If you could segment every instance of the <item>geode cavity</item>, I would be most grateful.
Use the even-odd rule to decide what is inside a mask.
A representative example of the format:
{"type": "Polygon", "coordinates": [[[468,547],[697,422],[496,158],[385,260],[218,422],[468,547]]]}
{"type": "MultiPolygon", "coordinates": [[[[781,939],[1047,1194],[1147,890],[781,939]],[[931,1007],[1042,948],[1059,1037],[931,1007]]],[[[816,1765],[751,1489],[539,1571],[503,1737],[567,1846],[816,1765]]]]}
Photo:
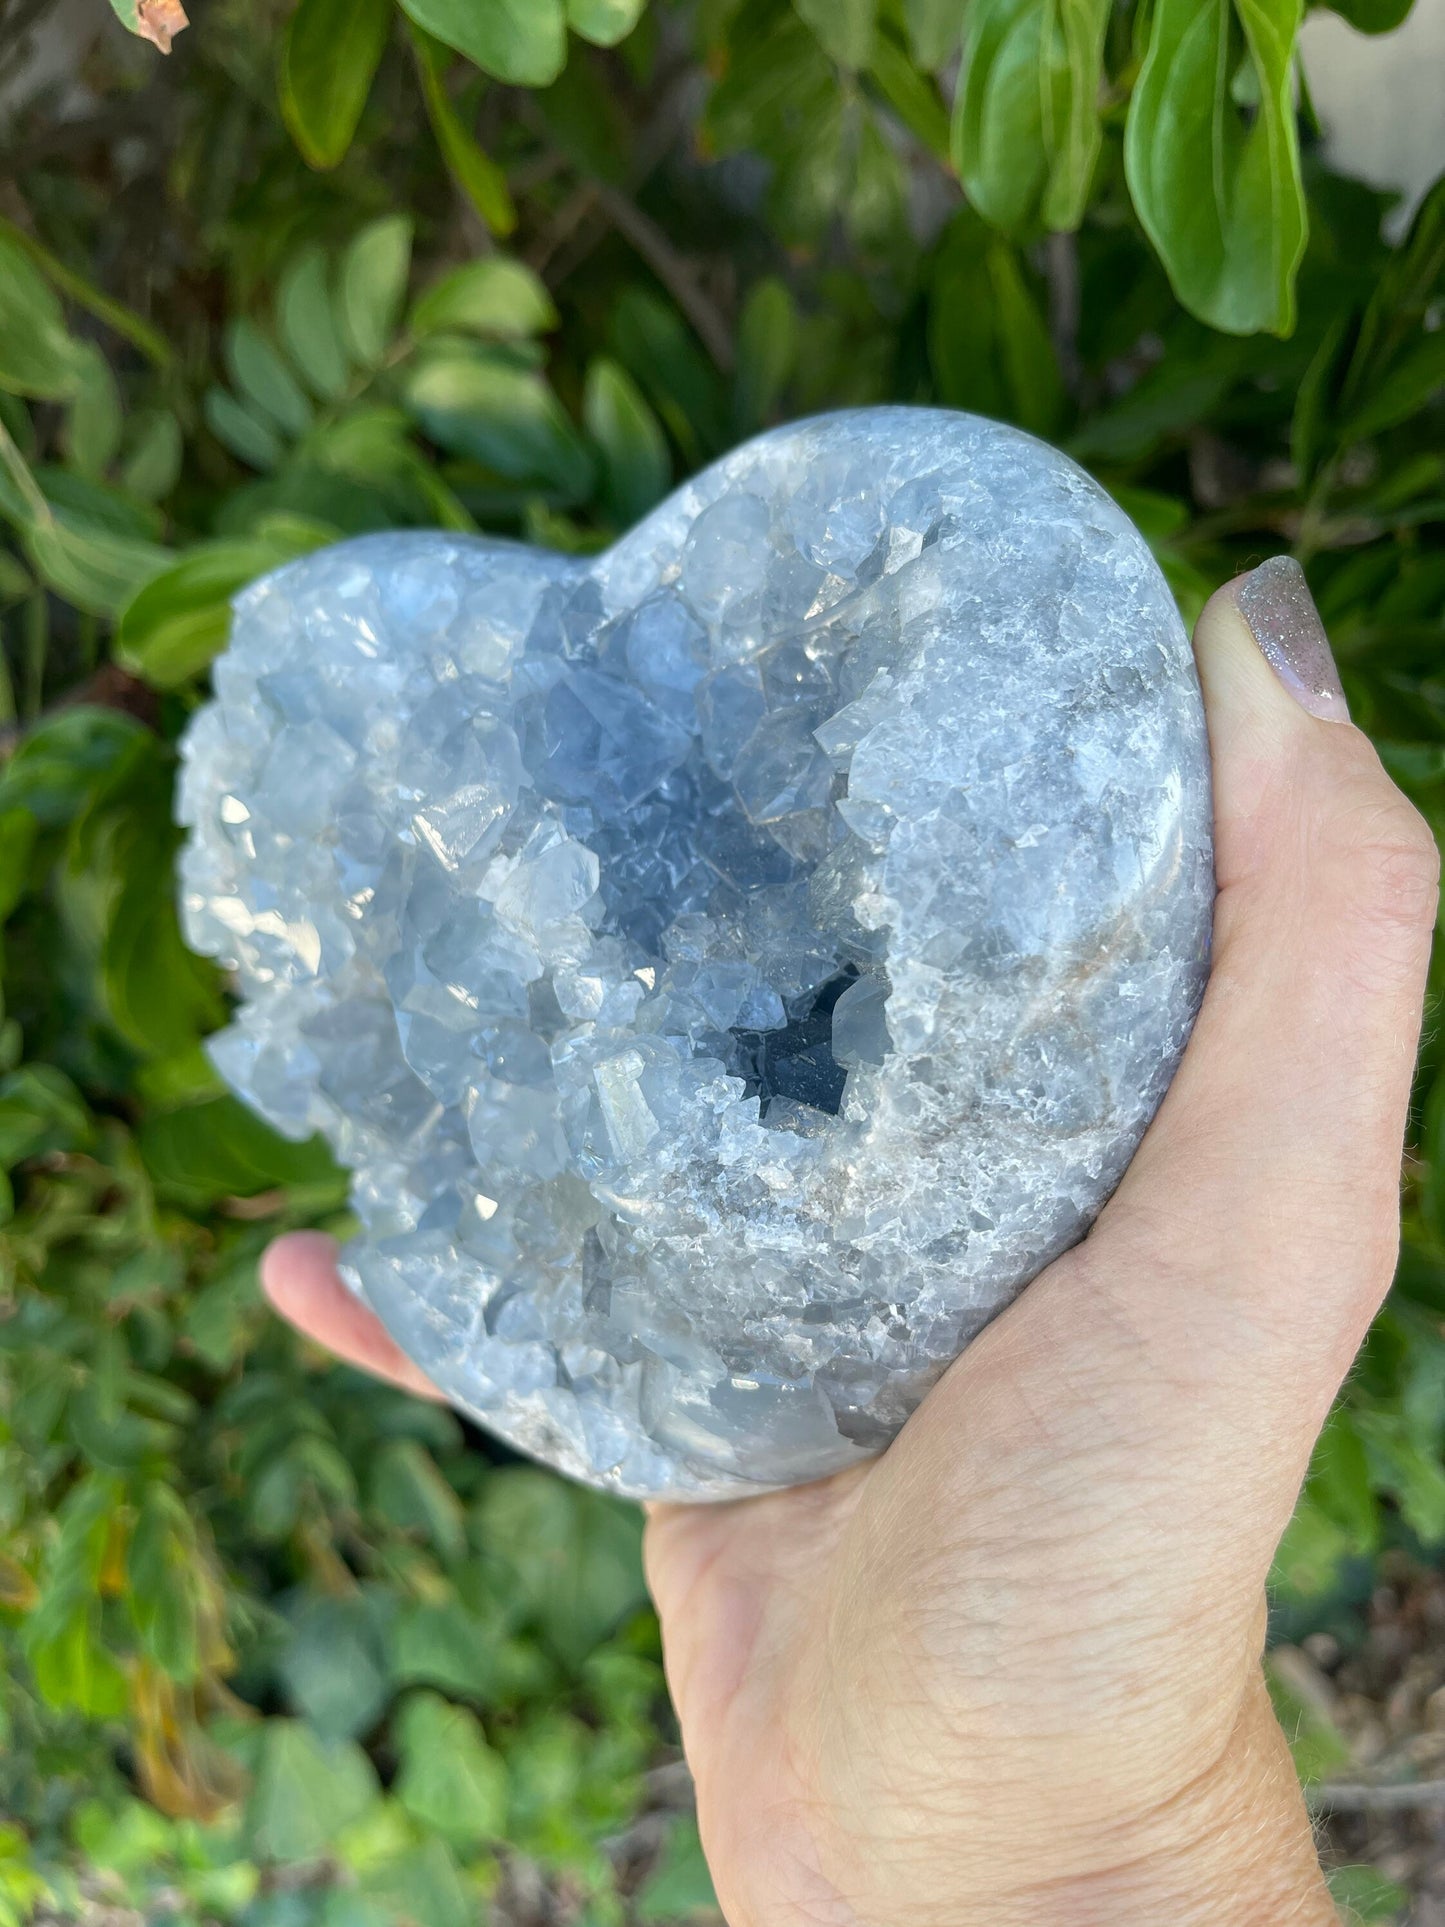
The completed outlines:
{"type": "Polygon", "coordinates": [[[946,1363],[1047,1262],[1080,1238],[1121,1174],[1173,1073],[1203,991],[1213,895],[1208,764],[1201,700],[1180,616],[1145,544],[1121,510],[1069,460],[1017,431],[958,414],[890,407],[825,417],[760,437],[696,478],[607,553],[591,561],[437,532],[370,536],[293,563],[241,595],[232,643],[184,746],[184,914],[191,943],[235,966],[244,1001],[213,1053],[228,1082],[284,1133],[323,1132],[351,1171],[363,1234],[345,1255],[349,1275],[404,1347],[458,1405],[526,1452],[628,1494],[722,1498],[828,1473],[884,1446],[946,1363]]]}

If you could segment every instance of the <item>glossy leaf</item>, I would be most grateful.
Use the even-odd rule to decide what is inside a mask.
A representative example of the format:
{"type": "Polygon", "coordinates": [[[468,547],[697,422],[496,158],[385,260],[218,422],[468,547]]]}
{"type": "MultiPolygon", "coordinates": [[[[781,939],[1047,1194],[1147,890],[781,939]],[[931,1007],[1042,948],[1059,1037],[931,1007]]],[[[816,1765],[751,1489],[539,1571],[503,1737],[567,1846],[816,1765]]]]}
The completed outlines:
{"type": "Polygon", "coordinates": [[[809,27],[830,56],[845,66],[858,70],[867,65],[872,53],[877,17],[877,0],[792,0],[798,15],[809,27]]]}
{"type": "Polygon", "coordinates": [[[1099,113],[1104,34],[1110,12],[1107,0],[971,0],[953,128],[953,154],[969,201],[988,219],[1008,230],[1039,222],[1052,229],[1074,229],[1082,218],[1100,140],[1099,113]]]}
{"type": "Polygon", "coordinates": [[[564,65],[566,46],[565,19],[562,0],[400,0],[404,11],[415,24],[456,50],[496,78],[516,85],[545,86],[557,77],[564,65]]]}
{"type": "Polygon", "coordinates": [[[390,0],[301,0],[287,27],[281,58],[280,103],[285,122],[303,156],[314,168],[329,169],[340,163],[351,144],[391,29],[392,11],[390,0]]]}
{"type": "Polygon", "coordinates": [[[574,499],[585,495],[593,479],[591,456],[545,380],[491,350],[439,344],[438,349],[420,359],[403,389],[407,406],[426,433],[444,449],[478,460],[505,478],[549,488],[574,499]]]}
{"type": "Polygon", "coordinates": [[[633,31],[645,8],[648,0],[566,0],[567,24],[581,37],[603,47],[614,46],[633,31]]]}
{"type": "Polygon", "coordinates": [[[534,1468],[514,1468],[491,1476],[476,1514],[487,1543],[509,1571],[516,1596],[536,1617],[546,1637],[563,1659],[579,1663],[620,1620],[641,1605],[645,1595],[640,1568],[640,1520],[634,1511],[585,1488],[569,1486],[534,1468]]]}
{"type": "Polygon", "coordinates": [[[438,147],[452,177],[492,232],[502,238],[511,233],[516,226],[516,214],[503,170],[487,155],[464,123],[446,87],[446,68],[450,61],[446,48],[430,35],[412,29],[425,103],[438,147]]]}
{"type": "Polygon", "coordinates": [[[115,460],[125,430],[121,394],[107,359],[92,347],[83,356],[76,390],[67,410],[66,443],[70,462],[80,474],[98,480],[115,460]]]}
{"type": "Polygon", "coordinates": [[[379,363],[394,337],[404,301],[411,257],[412,223],[407,216],[387,216],[371,224],[355,237],[343,255],[339,275],[339,314],[343,336],[356,360],[364,366],[379,363]]]}
{"type": "Polygon", "coordinates": [[[260,538],[200,544],[147,584],[120,614],[115,651],[125,666],[157,688],[174,688],[205,668],[224,643],[229,626],[231,598],[249,582],[316,544],[260,538]]]}
{"type": "Polygon", "coordinates": [[[291,363],[319,400],[338,400],[346,391],[351,378],[351,362],[342,337],[326,254],[318,245],[302,249],[290,262],[280,280],[276,301],[276,322],[280,340],[291,363]]]}
{"type": "Polygon", "coordinates": [[[356,1822],[377,1795],[376,1777],[364,1753],[351,1742],[323,1744],[301,1722],[275,1719],[266,1722],[257,1768],[245,1816],[246,1838],[258,1859],[283,1863],[313,1860],[328,1852],[343,1828],[356,1822]]]}
{"type": "Polygon", "coordinates": [[[206,424],[221,443],[240,460],[259,470],[267,471],[279,465],[285,453],[284,444],[270,420],[244,406],[227,390],[217,386],[208,390],[203,398],[203,413],[206,424]]]}
{"type": "Polygon", "coordinates": [[[232,324],[225,337],[225,358],[230,375],[241,399],[252,414],[269,422],[287,438],[303,435],[312,420],[312,408],[288,364],[250,319],[242,318],[232,324]]]}
{"type": "Polygon", "coordinates": [[[168,554],[156,544],[114,533],[111,529],[53,516],[24,529],[22,541],[34,567],[46,584],[82,611],[112,617],[169,562],[168,554]]]}
{"type": "Polygon", "coordinates": [[[1300,0],[1155,0],[1147,56],[1132,95],[1126,129],[1125,166],[1133,202],[1184,306],[1210,325],[1230,333],[1291,332],[1295,318],[1295,277],[1308,233],[1292,95],[1292,66],[1300,0]],[[1247,117],[1231,96],[1229,77],[1243,51],[1248,53],[1259,102],[1247,117]]]}
{"type": "Polygon", "coordinates": [[[418,297],[410,314],[409,327],[417,335],[446,331],[466,332],[493,339],[526,338],[556,327],[558,315],[543,282],[523,263],[502,255],[487,255],[456,268],[418,297]]]}
{"type": "Polygon", "coordinates": [[[583,421],[600,455],[600,486],[603,505],[617,527],[626,528],[642,517],[666,493],[671,481],[671,463],[666,440],[654,413],[630,377],[618,364],[605,358],[594,361],[588,369],[583,400],[583,421]]]}
{"type": "Polygon", "coordinates": [[[957,48],[965,12],[963,0],[903,0],[903,14],[911,56],[918,66],[935,73],[945,67],[957,48]]]}
{"type": "Polygon", "coordinates": [[[67,330],[61,306],[45,277],[17,242],[0,232],[0,390],[44,400],[65,399],[76,392],[84,372],[84,355],[67,330]]]}
{"type": "Polygon", "coordinates": [[[433,1693],[422,1692],[410,1698],[399,1720],[402,1766],[396,1788],[397,1798],[416,1822],[458,1846],[472,1845],[500,1834],[505,1826],[507,1803],[507,1773],[502,1759],[488,1744],[479,1722],[464,1708],[451,1705],[433,1693]]]}
{"type": "Polygon", "coordinates": [[[188,1202],[205,1202],[230,1196],[248,1197],[283,1185],[305,1193],[339,1201],[346,1189],[323,1145],[316,1138],[299,1144],[281,1138],[236,1100],[229,1095],[150,1117],[140,1135],[140,1151],[156,1183],[188,1202]]]}

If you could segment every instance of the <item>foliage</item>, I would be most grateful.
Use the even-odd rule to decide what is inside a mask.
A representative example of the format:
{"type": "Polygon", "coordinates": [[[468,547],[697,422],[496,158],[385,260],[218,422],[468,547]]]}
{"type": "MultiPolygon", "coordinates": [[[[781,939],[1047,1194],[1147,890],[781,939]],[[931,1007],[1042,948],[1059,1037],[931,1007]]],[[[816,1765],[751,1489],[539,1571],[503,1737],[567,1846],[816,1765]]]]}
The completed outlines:
{"type": "MultiPolygon", "coordinates": [[[[406,0],[213,0],[167,64],[115,32],[91,56],[89,96],[62,119],[44,98],[5,131],[14,187],[0,231],[0,716],[8,750],[0,784],[0,1144],[5,1167],[0,1339],[0,1922],[79,1911],[84,1880],[160,1919],[333,1927],[503,1918],[518,1865],[540,1867],[558,1921],[679,1920],[709,1904],[695,1838],[654,1809],[669,1727],[632,1513],[508,1461],[449,1416],[328,1364],[265,1317],[254,1286],[259,1248],[288,1224],[344,1225],[344,1183],[319,1147],[279,1141],[223,1092],[202,1051],[227,986],[181,946],[172,904],[171,747],[225,635],[228,596],[255,573],[336,535],[389,525],[481,526],[582,550],[608,540],[694,467],[766,423],[823,407],[897,398],[983,410],[1063,442],[1143,526],[1188,617],[1226,574],[1285,546],[1303,560],[1337,643],[1352,706],[1430,819],[1445,828],[1444,186],[1395,248],[1379,239],[1384,197],[1326,174],[1289,98],[1295,13],[1283,0],[1046,8],[1024,0],[406,0]]],[[[1293,1626],[1331,1610],[1384,1544],[1445,1545],[1445,1045],[1432,1033],[1420,1075],[1400,1280],[1322,1446],[1280,1564],[1280,1612],[1293,1626]]],[[[1386,1889],[1359,1879],[1340,1896],[1374,1919],[1386,1889]]]]}

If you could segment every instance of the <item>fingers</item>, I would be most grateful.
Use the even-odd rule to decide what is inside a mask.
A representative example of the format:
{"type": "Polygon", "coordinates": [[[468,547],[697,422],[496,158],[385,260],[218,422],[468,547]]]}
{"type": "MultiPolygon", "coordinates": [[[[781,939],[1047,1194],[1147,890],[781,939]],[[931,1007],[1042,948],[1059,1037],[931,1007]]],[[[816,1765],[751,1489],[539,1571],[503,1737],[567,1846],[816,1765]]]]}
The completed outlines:
{"type": "Polygon", "coordinates": [[[395,1344],[377,1317],[348,1290],[336,1271],[336,1242],[318,1232],[295,1232],[275,1240],[261,1261],[261,1283],[274,1308],[300,1331],[348,1363],[421,1396],[438,1400],[443,1396],[395,1344]]]}
{"type": "Polygon", "coordinates": [[[1401,1148],[1434,919],[1438,862],[1429,828],[1388,779],[1367,739],[1348,723],[1325,641],[1297,566],[1282,559],[1218,592],[1201,617],[1195,639],[1213,756],[1218,884],[1211,979],[1195,1031],[1176,1079],[1124,1181],[1080,1255],[1085,1273],[1165,1362],[1194,1362],[1236,1396],[1288,1386],[1307,1445],[1391,1279],[1396,1251],[1401,1148]]]}

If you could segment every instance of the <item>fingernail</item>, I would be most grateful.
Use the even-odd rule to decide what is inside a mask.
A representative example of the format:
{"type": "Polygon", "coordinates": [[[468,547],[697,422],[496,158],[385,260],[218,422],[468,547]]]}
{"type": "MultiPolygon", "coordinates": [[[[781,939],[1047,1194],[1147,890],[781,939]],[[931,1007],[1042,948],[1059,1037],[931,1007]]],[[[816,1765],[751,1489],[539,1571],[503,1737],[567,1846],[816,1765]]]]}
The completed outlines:
{"type": "Polygon", "coordinates": [[[1236,602],[1260,649],[1282,683],[1309,713],[1319,718],[1347,722],[1349,717],[1343,689],[1327,637],[1301,565],[1290,556],[1275,556],[1238,580],[1235,589],[1236,602]]]}

